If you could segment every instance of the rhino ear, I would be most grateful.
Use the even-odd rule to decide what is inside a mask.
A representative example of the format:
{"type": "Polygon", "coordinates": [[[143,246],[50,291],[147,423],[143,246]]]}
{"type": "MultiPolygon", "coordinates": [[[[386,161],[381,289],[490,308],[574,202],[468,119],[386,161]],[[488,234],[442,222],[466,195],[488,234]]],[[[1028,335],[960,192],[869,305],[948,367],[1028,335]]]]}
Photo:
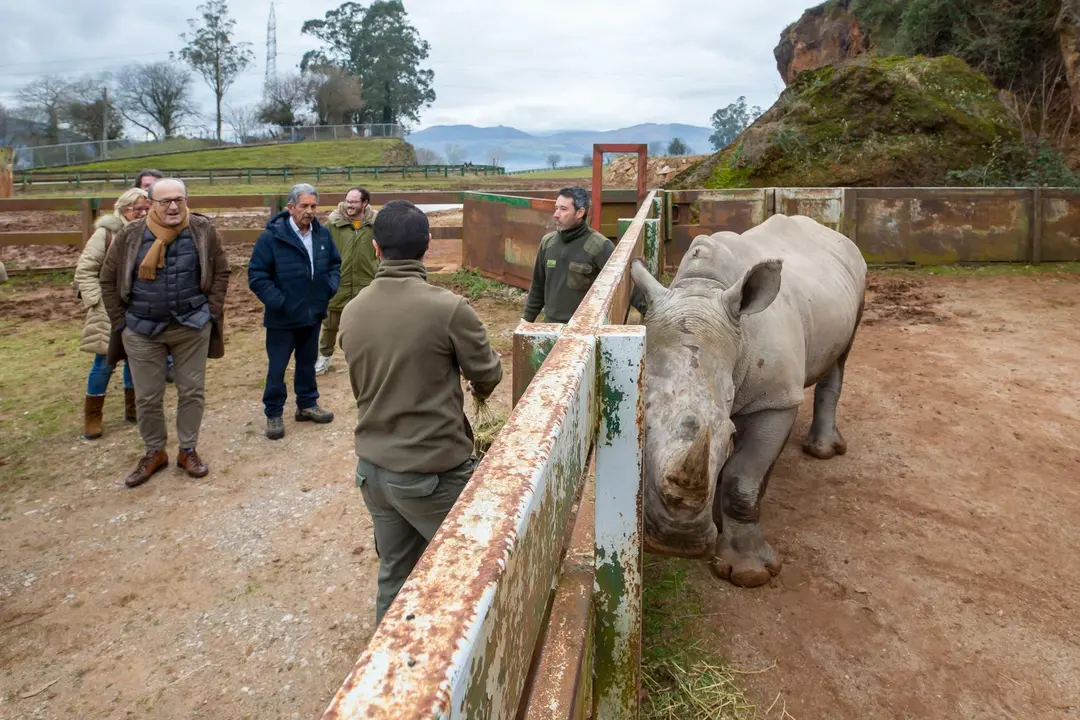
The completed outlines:
{"type": "Polygon", "coordinates": [[[670,291],[661,284],[650,272],[643,262],[639,259],[635,259],[631,265],[630,274],[635,285],[643,293],[648,306],[652,306],[668,295],[670,291]]]}
{"type": "Polygon", "coordinates": [[[773,302],[779,292],[781,281],[782,259],[770,259],[759,262],[749,269],[741,280],[721,294],[721,299],[730,317],[737,322],[741,316],[753,314],[763,311],[773,302]]]}

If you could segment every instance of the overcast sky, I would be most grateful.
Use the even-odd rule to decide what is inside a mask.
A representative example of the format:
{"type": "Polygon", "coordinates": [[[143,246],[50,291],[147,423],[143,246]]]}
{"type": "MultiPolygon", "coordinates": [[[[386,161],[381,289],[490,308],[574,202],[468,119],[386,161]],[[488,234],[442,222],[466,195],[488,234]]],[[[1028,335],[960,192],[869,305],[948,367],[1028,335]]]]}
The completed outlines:
{"type": "MultiPolygon", "coordinates": [[[[749,105],[770,106],[784,87],[772,57],[783,27],[796,20],[815,0],[585,0],[541,3],[528,0],[406,0],[405,8],[421,36],[431,44],[426,66],[434,71],[435,103],[423,110],[417,129],[438,124],[510,125],[529,132],[557,129],[612,129],[644,122],[680,122],[707,127],[712,112],[745,94],[749,105]]],[[[118,69],[130,62],[164,60],[182,45],[178,35],[187,29],[186,19],[195,16],[199,0],[140,0],[130,3],[78,0],[13,1],[6,6],[5,39],[0,45],[0,103],[12,105],[14,89],[46,72],[74,74],[118,69]]],[[[263,82],[269,0],[229,0],[238,38],[252,43],[257,62],[235,83],[225,101],[236,104],[257,103],[263,82]]],[[[341,3],[331,0],[276,0],[278,73],[297,68],[304,51],[318,47],[316,39],[299,33],[304,20],[318,18],[341,3]]],[[[210,126],[212,122],[213,95],[200,77],[195,76],[196,97],[210,126]]]]}

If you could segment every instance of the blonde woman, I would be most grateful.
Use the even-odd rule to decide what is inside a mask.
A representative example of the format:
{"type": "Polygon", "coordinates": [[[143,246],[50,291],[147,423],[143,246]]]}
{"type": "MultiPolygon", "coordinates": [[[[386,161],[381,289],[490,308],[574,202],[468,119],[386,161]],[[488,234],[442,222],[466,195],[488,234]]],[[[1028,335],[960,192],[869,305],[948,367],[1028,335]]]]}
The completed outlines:
{"type": "MultiPolygon", "coordinates": [[[[103,406],[108,385],[115,367],[106,363],[111,326],[102,298],[99,275],[108,247],[114,235],[130,222],[146,217],[151,204],[146,191],[138,188],[132,188],[123,193],[117,201],[113,214],[101,216],[95,224],[96,230],[87,242],[77,264],[74,280],[87,313],[81,340],[80,350],[94,354],[94,360],[89,373],[84,413],[84,439],[95,439],[101,437],[103,424],[103,406]]],[[[130,422],[136,422],[134,386],[126,359],[122,377],[125,390],[125,419],[130,422]]]]}

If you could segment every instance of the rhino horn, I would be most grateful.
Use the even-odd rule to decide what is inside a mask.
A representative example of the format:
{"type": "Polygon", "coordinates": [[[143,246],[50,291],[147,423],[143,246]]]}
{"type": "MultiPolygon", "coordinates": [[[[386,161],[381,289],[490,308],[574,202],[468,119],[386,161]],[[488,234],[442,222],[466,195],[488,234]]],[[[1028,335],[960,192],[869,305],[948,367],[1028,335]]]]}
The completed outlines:
{"type": "Polygon", "coordinates": [[[642,290],[650,306],[667,296],[670,291],[661,284],[651,273],[643,262],[639,259],[635,259],[631,265],[630,274],[636,286],[642,290]]]}
{"type": "Polygon", "coordinates": [[[709,428],[705,427],[698,435],[684,457],[682,465],[682,471],[685,478],[691,483],[703,481],[703,485],[707,488],[709,480],[708,476],[710,455],[711,433],[709,428]]]}

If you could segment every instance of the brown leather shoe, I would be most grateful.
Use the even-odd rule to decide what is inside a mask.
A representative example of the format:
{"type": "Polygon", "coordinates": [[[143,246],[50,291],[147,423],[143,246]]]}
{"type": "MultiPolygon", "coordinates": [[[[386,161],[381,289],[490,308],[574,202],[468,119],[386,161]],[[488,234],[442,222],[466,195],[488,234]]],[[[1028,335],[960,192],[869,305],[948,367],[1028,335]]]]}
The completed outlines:
{"type": "Polygon", "coordinates": [[[178,454],[176,463],[178,467],[183,468],[189,476],[196,478],[201,478],[206,476],[209,471],[208,465],[200,459],[194,447],[188,451],[181,449],[178,454]]]}
{"type": "Polygon", "coordinates": [[[130,488],[136,487],[146,482],[156,473],[168,466],[168,455],[163,449],[158,451],[149,451],[141,458],[135,470],[130,473],[125,479],[125,485],[130,488]]]}
{"type": "Polygon", "coordinates": [[[96,396],[88,395],[85,397],[84,412],[84,429],[83,438],[90,440],[100,438],[103,431],[103,404],[105,399],[104,395],[96,396]]]}
{"type": "Polygon", "coordinates": [[[128,422],[135,423],[137,420],[137,413],[134,388],[125,388],[125,418],[128,422]]]}

